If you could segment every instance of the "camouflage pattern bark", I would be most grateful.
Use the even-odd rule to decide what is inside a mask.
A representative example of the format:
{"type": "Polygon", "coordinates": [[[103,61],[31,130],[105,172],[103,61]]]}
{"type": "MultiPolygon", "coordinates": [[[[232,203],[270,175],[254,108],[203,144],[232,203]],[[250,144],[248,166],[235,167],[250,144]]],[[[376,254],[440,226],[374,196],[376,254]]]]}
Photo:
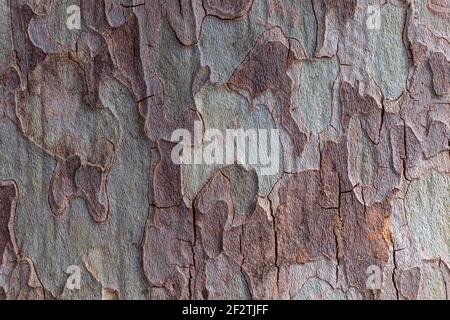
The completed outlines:
{"type": "MultiPolygon", "coordinates": [[[[147,0],[0,0],[0,299],[449,299],[450,277],[450,0],[147,0]],[[196,122],[204,129],[278,129],[281,133],[277,172],[266,176],[262,164],[176,164],[171,156],[176,144],[171,133],[182,128],[195,135],[196,122]],[[79,289],[68,286],[70,265],[79,267],[81,279],[79,289]]],[[[194,149],[207,144],[205,136],[194,142],[194,149]]]]}

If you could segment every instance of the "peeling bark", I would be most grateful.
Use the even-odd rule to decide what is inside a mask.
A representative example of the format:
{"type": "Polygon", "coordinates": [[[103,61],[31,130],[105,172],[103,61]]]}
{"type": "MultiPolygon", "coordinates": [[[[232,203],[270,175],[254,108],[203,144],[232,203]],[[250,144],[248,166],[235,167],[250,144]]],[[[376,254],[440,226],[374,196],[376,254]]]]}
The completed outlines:
{"type": "MultiPolygon", "coordinates": [[[[450,0],[285,0],[172,0],[168,1],[0,0],[0,299],[449,299],[450,275],[450,0]],[[269,158],[276,171],[265,175],[268,163],[261,163],[265,154],[243,150],[230,162],[204,162],[206,156],[226,154],[226,129],[278,130],[280,137],[265,153],[280,151],[269,158]],[[195,164],[174,162],[175,129],[192,138],[182,142],[182,152],[193,151],[195,164]],[[71,289],[72,270],[80,271],[80,288],[71,289]],[[212,129],[222,133],[217,141],[208,136],[212,129]],[[245,162],[255,155],[261,162],[245,162]]],[[[261,137],[252,142],[261,149],[261,137]]]]}

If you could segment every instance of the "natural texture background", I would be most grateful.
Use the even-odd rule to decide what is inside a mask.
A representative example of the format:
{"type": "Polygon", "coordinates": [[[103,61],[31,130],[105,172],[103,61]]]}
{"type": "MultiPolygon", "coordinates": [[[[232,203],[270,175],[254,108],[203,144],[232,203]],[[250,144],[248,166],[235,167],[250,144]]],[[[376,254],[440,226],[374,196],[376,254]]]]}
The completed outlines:
{"type": "Polygon", "coordinates": [[[447,299],[450,281],[450,0],[115,0],[0,0],[0,298],[24,299],[447,299]],[[192,128],[195,121],[202,121],[206,128],[278,128],[282,131],[279,175],[263,176],[259,166],[175,165],[171,160],[171,133],[178,128],[192,128]],[[81,289],[67,289],[67,268],[73,264],[81,268],[81,289]],[[80,7],[81,30],[67,28],[68,8],[74,4],[80,7]],[[380,29],[368,28],[369,4],[380,7],[380,29]],[[373,290],[366,286],[371,266],[381,269],[381,285],[373,290]]]}

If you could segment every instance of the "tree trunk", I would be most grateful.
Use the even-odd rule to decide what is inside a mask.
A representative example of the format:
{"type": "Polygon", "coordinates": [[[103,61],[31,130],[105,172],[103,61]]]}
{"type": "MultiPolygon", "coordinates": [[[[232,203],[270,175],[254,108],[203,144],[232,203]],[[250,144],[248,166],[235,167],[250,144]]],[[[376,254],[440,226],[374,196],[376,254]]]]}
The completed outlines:
{"type": "Polygon", "coordinates": [[[447,299],[450,279],[450,0],[223,0],[166,0],[162,1],[104,0],[0,0],[0,299],[447,299]]]}

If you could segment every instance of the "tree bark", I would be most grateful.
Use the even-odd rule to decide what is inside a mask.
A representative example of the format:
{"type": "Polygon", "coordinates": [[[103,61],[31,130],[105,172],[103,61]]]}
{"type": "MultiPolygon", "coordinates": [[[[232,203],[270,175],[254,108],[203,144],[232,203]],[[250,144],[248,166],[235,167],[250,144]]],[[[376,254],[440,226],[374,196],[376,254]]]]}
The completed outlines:
{"type": "Polygon", "coordinates": [[[450,0],[223,0],[134,1],[130,0],[0,0],[0,299],[445,299],[449,298],[450,273],[450,0]],[[234,154],[235,142],[229,132],[243,139],[243,149],[234,154]]]}

